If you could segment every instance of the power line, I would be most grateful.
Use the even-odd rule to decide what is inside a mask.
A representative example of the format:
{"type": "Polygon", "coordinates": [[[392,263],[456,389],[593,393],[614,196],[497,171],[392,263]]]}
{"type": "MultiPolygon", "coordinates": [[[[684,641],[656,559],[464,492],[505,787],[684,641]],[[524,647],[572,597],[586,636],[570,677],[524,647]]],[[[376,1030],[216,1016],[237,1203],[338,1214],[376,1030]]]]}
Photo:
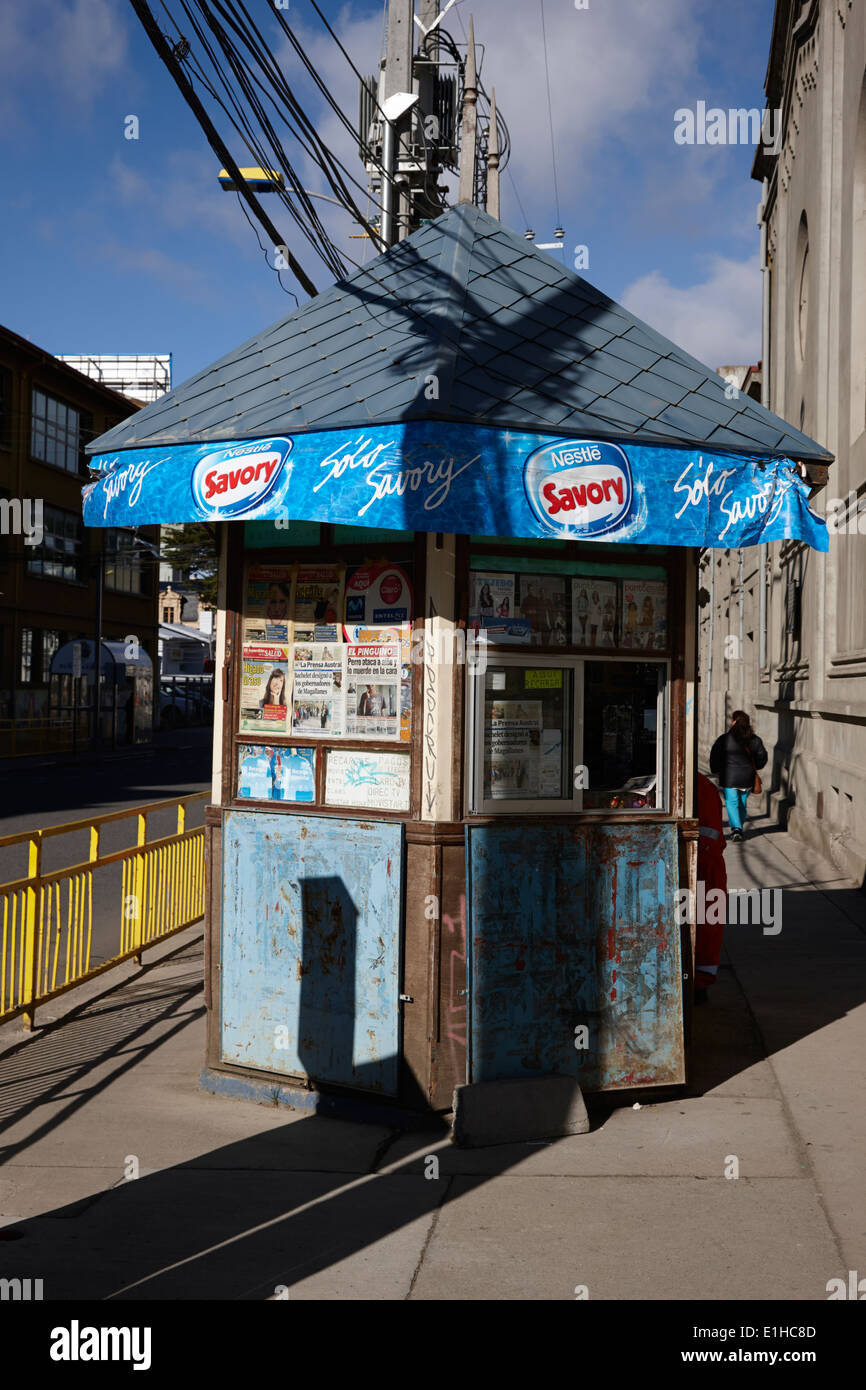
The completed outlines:
{"type": "Polygon", "coordinates": [[[553,179],[557,221],[557,227],[561,226],[561,222],[559,198],[553,124],[550,77],[544,10],[544,0],[539,0],[540,6],[547,94],[553,179]]]}
{"type": "MultiPolygon", "coordinates": [[[[271,238],[274,245],[285,245],[282,238],[242,176],[239,169],[216,129],[155,20],[145,0],[131,0],[132,6],[157,52],[169,71],[205,133],[211,148],[232,177],[251,210],[271,238]]],[[[288,266],[307,294],[313,297],[318,293],[315,285],[290,251],[286,248],[288,266]]]]}
{"type": "MultiPolygon", "coordinates": [[[[234,127],[244,139],[252,155],[265,167],[271,167],[275,161],[272,151],[277,151],[277,163],[281,163],[295,189],[302,188],[302,180],[295,172],[282,146],[274,133],[257,97],[246,79],[244,66],[212,15],[207,17],[221,45],[229,54],[228,60],[235,77],[241,76],[240,86],[247,101],[251,106],[271,143],[271,152],[265,149],[253,128],[218,58],[188,5],[181,0],[183,8],[236,114],[232,115],[205,75],[194,55],[192,60],[199,72],[201,81],[226,114],[234,127]]],[[[309,199],[302,192],[299,201],[307,218],[303,218],[286,190],[278,190],[281,199],[304,235],[332,273],[338,276],[345,274],[343,261],[330,240],[309,199]]]]}

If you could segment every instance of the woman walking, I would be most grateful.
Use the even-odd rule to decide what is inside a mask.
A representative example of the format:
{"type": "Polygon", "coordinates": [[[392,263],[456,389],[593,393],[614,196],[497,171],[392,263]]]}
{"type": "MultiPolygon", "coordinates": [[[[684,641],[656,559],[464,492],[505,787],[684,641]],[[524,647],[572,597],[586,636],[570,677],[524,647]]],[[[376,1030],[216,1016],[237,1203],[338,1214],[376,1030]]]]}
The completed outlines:
{"type": "Polygon", "coordinates": [[[710,754],[710,769],[718,779],[724,798],[733,841],[742,841],[748,794],[762,790],[758,771],[768,762],[768,755],[763,743],[753,730],[747,712],[737,709],[732,715],[729,730],[715,741],[710,754]]]}

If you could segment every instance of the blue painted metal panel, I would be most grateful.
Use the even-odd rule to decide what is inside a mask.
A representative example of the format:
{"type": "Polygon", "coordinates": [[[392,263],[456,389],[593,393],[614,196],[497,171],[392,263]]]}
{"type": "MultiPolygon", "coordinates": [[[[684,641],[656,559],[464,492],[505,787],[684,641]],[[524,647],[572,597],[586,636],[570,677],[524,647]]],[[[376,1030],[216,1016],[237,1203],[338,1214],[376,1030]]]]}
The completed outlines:
{"type": "Polygon", "coordinates": [[[469,836],[470,962],[470,1080],[477,1081],[552,1074],[574,1074],[587,1091],[679,1083],[684,1080],[680,935],[675,909],[678,870],[676,824],[574,825],[534,823],[472,827],[469,836]]]}
{"type": "Polygon", "coordinates": [[[225,1062],[392,1095],[398,1091],[401,882],[403,857],[401,824],[250,811],[227,811],[224,822],[221,966],[221,1056],[225,1062]]]}

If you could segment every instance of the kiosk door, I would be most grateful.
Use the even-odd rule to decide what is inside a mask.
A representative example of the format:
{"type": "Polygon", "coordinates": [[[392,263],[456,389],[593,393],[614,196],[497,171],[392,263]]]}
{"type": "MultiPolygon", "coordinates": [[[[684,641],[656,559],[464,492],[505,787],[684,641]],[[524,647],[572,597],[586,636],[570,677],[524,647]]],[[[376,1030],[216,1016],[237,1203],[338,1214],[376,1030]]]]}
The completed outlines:
{"type": "Polygon", "coordinates": [[[480,1081],[555,1074],[574,1075],[587,1091],[683,1083],[684,1069],[680,928],[677,922],[677,824],[575,824],[524,822],[470,827],[468,848],[470,1008],[469,1081],[480,1081]]]}
{"type": "Polygon", "coordinates": [[[221,963],[221,1055],[224,1062],[391,1095],[397,1094],[399,1035],[399,955],[403,825],[238,809],[224,816],[221,963]]]}

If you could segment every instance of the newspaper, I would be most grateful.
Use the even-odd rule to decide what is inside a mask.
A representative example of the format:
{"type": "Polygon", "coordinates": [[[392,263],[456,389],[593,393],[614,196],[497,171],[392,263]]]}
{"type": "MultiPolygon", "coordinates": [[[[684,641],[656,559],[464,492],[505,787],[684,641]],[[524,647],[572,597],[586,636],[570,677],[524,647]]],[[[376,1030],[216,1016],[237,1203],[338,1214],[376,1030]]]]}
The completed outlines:
{"type": "Polygon", "coordinates": [[[349,737],[357,739],[395,739],[400,737],[403,675],[400,642],[347,646],[347,683],[346,732],[349,737]]]}
{"type": "Polygon", "coordinates": [[[345,732],[345,698],[346,648],[341,642],[319,643],[295,641],[293,648],[293,678],[291,716],[291,731],[293,735],[307,737],[341,737],[345,732]]]}
{"type": "Polygon", "coordinates": [[[242,650],[242,665],[239,727],[241,732],[249,732],[267,736],[287,733],[288,693],[290,678],[288,646],[284,644],[246,643],[242,650]]]}

